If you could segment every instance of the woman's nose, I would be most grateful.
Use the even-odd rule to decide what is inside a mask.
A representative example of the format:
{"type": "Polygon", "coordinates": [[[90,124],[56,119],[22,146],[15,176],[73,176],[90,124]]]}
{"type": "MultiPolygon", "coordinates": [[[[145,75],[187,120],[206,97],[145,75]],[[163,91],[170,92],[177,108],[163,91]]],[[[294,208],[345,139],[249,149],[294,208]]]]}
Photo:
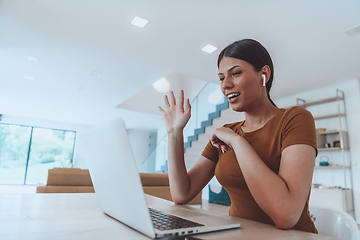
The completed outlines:
{"type": "Polygon", "coordinates": [[[233,87],[233,80],[231,76],[227,75],[228,76],[225,76],[222,82],[222,88],[224,89],[228,89],[233,87]]]}

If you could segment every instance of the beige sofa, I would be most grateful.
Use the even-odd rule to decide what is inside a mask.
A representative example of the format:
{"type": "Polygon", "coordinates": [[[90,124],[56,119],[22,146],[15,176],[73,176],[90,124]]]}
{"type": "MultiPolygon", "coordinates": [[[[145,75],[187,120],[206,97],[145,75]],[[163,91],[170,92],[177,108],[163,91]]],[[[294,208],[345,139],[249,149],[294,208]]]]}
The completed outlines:
{"type": "Polygon", "coordinates": [[[68,168],[54,168],[48,170],[48,175],[47,182],[46,186],[37,186],[36,192],[39,193],[91,193],[95,192],[93,186],[91,178],[88,169],[68,168]]]}
{"type": "MultiPolygon", "coordinates": [[[[46,186],[37,186],[36,192],[39,193],[91,193],[95,192],[93,186],[91,179],[90,174],[88,169],[66,168],[56,168],[48,170],[48,175],[47,182],[46,186]]],[[[168,176],[166,173],[140,173],[140,176],[144,191],[147,194],[168,200],[172,201],[171,197],[169,185],[168,176]]],[[[188,204],[201,204],[202,202],[201,192],[188,204]]]]}

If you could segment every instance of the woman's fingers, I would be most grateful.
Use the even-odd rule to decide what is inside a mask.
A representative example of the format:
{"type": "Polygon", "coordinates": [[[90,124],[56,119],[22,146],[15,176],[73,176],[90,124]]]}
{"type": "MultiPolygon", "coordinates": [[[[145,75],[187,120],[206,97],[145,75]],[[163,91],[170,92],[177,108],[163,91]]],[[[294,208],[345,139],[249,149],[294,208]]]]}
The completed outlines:
{"type": "Polygon", "coordinates": [[[188,113],[191,113],[191,107],[189,98],[187,98],[185,107],[185,111],[188,113]]]}
{"type": "Polygon", "coordinates": [[[219,149],[220,147],[220,145],[216,143],[212,143],[213,146],[219,149]]]}
{"type": "Polygon", "coordinates": [[[219,143],[212,142],[212,145],[218,149],[223,153],[225,153],[228,149],[226,145],[219,143]]]}
{"type": "Polygon", "coordinates": [[[165,95],[164,98],[166,108],[170,108],[169,100],[168,99],[167,95],[165,95]]]}
{"type": "Polygon", "coordinates": [[[221,147],[221,151],[224,153],[226,150],[225,146],[223,144],[221,147]]]}
{"type": "Polygon", "coordinates": [[[213,139],[211,137],[210,142],[214,147],[218,148],[219,146],[217,142],[213,139]]]}
{"type": "Polygon", "coordinates": [[[171,91],[170,96],[170,98],[172,106],[175,106],[176,105],[176,101],[175,96],[173,91],[171,91]]]}
{"type": "Polygon", "coordinates": [[[184,111],[184,91],[182,90],[180,91],[179,102],[179,107],[183,113],[184,111]]]}
{"type": "Polygon", "coordinates": [[[162,113],[160,114],[164,114],[165,112],[165,110],[160,106],[158,106],[158,110],[162,113]]]}
{"type": "Polygon", "coordinates": [[[213,135],[210,139],[211,144],[215,147],[217,148],[223,153],[228,152],[226,151],[230,150],[230,147],[222,141],[215,136],[217,135],[213,135]]]}

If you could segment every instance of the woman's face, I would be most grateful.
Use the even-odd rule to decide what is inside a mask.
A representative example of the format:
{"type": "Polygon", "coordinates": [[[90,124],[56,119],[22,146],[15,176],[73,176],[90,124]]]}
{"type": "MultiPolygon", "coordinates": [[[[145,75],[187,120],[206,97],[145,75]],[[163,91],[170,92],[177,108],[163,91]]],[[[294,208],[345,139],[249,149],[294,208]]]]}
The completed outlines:
{"type": "Polygon", "coordinates": [[[249,63],[243,60],[235,58],[229,57],[223,57],[219,65],[219,71],[218,75],[221,82],[221,90],[228,100],[233,110],[241,112],[243,111],[247,111],[251,105],[264,95],[264,88],[262,85],[261,72],[256,72],[253,66],[249,63]]]}

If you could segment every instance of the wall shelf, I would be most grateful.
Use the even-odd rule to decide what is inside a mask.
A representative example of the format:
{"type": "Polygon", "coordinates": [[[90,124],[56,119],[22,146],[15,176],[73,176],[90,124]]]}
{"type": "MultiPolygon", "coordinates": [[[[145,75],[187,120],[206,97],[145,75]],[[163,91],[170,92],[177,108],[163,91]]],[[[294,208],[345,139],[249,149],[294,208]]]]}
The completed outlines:
{"type": "Polygon", "coordinates": [[[348,140],[347,131],[337,130],[330,130],[323,132],[318,132],[318,130],[316,134],[317,136],[317,144],[318,150],[319,152],[332,151],[341,151],[349,148],[348,145],[348,140]],[[336,141],[340,144],[335,146],[334,142],[336,141]],[[328,147],[326,147],[326,143],[327,145],[328,143],[332,144],[328,147]]]}
{"type": "Polygon", "coordinates": [[[314,117],[314,120],[319,120],[333,118],[344,117],[347,115],[343,113],[336,113],[338,114],[333,114],[318,116],[314,117]]]}
{"type": "Polygon", "coordinates": [[[328,166],[315,166],[315,169],[331,170],[339,170],[350,169],[350,167],[348,166],[332,165],[328,166]]]}
{"type": "Polygon", "coordinates": [[[337,96],[338,97],[333,97],[319,100],[310,102],[305,102],[304,100],[304,103],[300,104],[298,104],[298,106],[307,107],[315,105],[323,104],[342,100],[345,98],[341,97],[337,96]]]}
{"type": "Polygon", "coordinates": [[[320,152],[333,151],[340,151],[344,150],[344,148],[338,147],[331,147],[329,148],[318,148],[319,153],[320,152]]]}
{"type": "MultiPolygon", "coordinates": [[[[297,98],[297,105],[305,108],[334,102],[338,106],[329,105],[327,110],[334,110],[328,113],[319,114],[318,116],[314,116],[316,126],[322,126],[322,128],[317,129],[316,135],[318,152],[323,154],[325,160],[330,163],[330,166],[316,166],[315,170],[322,170],[326,169],[333,170],[341,170],[344,178],[344,187],[347,188],[352,187],[352,181],[351,172],[347,171],[347,169],[351,169],[351,160],[349,165],[348,163],[349,154],[343,150],[349,150],[347,121],[347,116],[345,106],[345,92],[337,88],[335,96],[307,102],[305,99],[297,98]],[[331,124],[338,129],[330,129],[323,128],[323,126],[330,126],[331,124]],[[333,162],[333,158],[337,158],[338,161],[333,162]],[[334,124],[337,119],[338,124],[334,124]],[[331,157],[326,157],[326,155],[333,156],[331,157]],[[320,122],[319,120],[326,120],[320,122]]],[[[313,113],[317,108],[311,108],[313,113]]],[[[317,161],[324,161],[320,159],[317,161]]],[[[314,172],[315,175],[317,171],[314,172]]]]}
{"type": "Polygon", "coordinates": [[[315,124],[318,128],[316,133],[318,153],[320,153],[316,160],[317,164],[314,168],[313,187],[311,191],[310,205],[339,209],[338,210],[349,212],[353,211],[352,171],[350,153],[344,150],[349,150],[347,119],[345,100],[345,96],[344,91],[337,89],[336,96],[322,99],[315,101],[307,102],[303,99],[297,98],[297,106],[308,107],[312,106],[313,114],[318,112],[318,116],[314,116],[315,124]],[[335,186],[331,188],[316,188],[317,185],[322,186],[335,186]],[[320,166],[319,162],[329,163],[329,166],[320,166]],[[313,107],[313,106],[327,104],[326,106],[313,107]],[[325,129],[330,126],[336,129],[325,129]],[[327,111],[316,111],[318,109],[327,111]],[[330,105],[331,101],[335,103],[330,105]]]}
{"type": "Polygon", "coordinates": [[[338,130],[326,130],[328,131],[321,132],[317,132],[317,134],[322,135],[327,135],[338,134],[341,132],[338,130]]]}
{"type": "Polygon", "coordinates": [[[318,188],[313,186],[311,190],[310,201],[310,205],[319,206],[326,208],[334,209],[340,211],[349,212],[353,211],[354,207],[352,195],[353,193],[351,189],[322,187],[318,188]],[[323,200],[326,199],[325,201],[323,200]]]}

